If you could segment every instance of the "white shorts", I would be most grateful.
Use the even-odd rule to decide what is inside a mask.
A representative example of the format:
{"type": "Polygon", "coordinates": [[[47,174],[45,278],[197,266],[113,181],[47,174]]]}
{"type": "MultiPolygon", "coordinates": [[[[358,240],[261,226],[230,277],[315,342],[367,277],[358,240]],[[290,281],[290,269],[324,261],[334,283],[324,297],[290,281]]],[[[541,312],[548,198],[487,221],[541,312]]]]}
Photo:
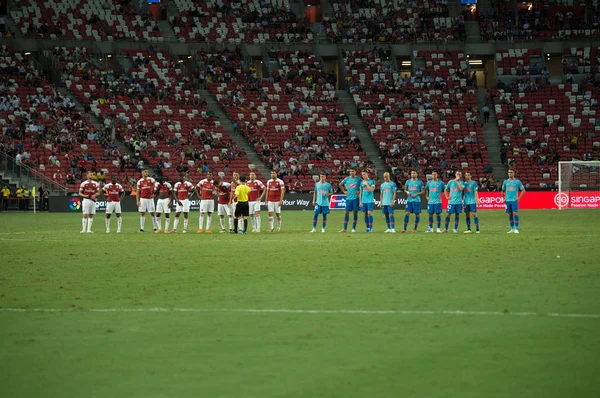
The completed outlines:
{"type": "Polygon", "coordinates": [[[210,199],[212,200],[201,200],[200,205],[200,212],[203,213],[210,213],[214,212],[214,200],[210,199]]]}
{"type": "Polygon", "coordinates": [[[113,212],[117,214],[120,214],[121,212],[121,203],[119,202],[107,202],[106,210],[106,214],[113,214],[113,212]]]}
{"type": "Polygon", "coordinates": [[[169,205],[170,199],[166,198],[164,199],[158,199],[156,207],[156,211],[157,213],[161,213],[170,214],[171,212],[171,208],[169,205]]]}
{"type": "Polygon", "coordinates": [[[232,217],[233,213],[231,213],[231,205],[227,204],[218,204],[218,215],[221,216],[227,215],[232,217]]]}
{"type": "Polygon", "coordinates": [[[261,202],[259,201],[250,201],[249,204],[249,214],[252,215],[256,213],[256,212],[260,212],[260,206],[261,202]]]}
{"type": "Polygon", "coordinates": [[[281,212],[281,208],[279,204],[279,202],[268,202],[267,204],[268,212],[271,213],[276,212],[274,213],[280,214],[281,212]]]}
{"type": "Polygon", "coordinates": [[[90,199],[86,198],[84,198],[82,204],[82,213],[92,215],[96,214],[96,202],[90,199]]]}
{"type": "Polygon", "coordinates": [[[235,215],[235,211],[237,203],[238,202],[233,202],[229,205],[230,209],[231,215],[235,215]]]}
{"type": "Polygon", "coordinates": [[[154,199],[150,199],[140,198],[140,202],[139,211],[144,213],[148,212],[152,213],[155,212],[155,206],[154,199]]]}
{"type": "Polygon", "coordinates": [[[176,212],[178,213],[182,212],[187,213],[189,213],[190,209],[190,201],[189,199],[185,199],[180,201],[182,204],[180,205],[177,201],[176,206],[176,212]]]}

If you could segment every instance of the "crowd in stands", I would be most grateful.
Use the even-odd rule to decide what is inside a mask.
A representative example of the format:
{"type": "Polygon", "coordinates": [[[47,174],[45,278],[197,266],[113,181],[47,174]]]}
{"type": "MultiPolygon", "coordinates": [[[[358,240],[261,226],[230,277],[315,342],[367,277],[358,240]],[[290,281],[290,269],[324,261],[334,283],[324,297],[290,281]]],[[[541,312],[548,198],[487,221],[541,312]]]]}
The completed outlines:
{"type": "Polygon", "coordinates": [[[322,29],[328,38],[335,42],[386,42],[395,43],[444,41],[442,42],[462,41],[466,40],[466,33],[463,15],[454,18],[448,17],[447,0],[416,0],[412,1],[404,0],[395,1],[389,0],[362,0],[350,2],[344,2],[337,0],[332,2],[334,14],[331,19],[325,18],[322,29]]]}
{"type": "Polygon", "coordinates": [[[306,18],[297,16],[291,11],[289,0],[246,0],[229,2],[220,0],[199,1],[183,0],[175,0],[179,15],[170,17],[170,22],[177,37],[184,42],[196,42],[211,41],[231,43],[253,43],[257,44],[269,42],[291,43],[302,42],[306,43],[313,42],[313,35],[310,28],[310,23],[306,18]]]}

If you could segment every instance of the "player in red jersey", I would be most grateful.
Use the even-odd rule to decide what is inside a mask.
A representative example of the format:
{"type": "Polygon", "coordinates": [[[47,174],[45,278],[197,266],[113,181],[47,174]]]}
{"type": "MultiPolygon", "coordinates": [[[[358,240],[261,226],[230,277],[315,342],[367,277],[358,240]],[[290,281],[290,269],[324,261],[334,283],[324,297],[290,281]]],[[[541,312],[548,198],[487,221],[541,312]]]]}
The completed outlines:
{"type": "Polygon", "coordinates": [[[260,207],[261,201],[264,196],[265,192],[265,185],[261,181],[256,179],[256,175],[254,171],[249,174],[249,179],[246,185],[248,185],[251,189],[251,190],[248,196],[249,206],[249,213],[251,221],[252,228],[252,232],[260,232],[261,221],[260,216],[260,207]]]}
{"type": "Polygon", "coordinates": [[[212,173],[208,172],[205,178],[196,185],[196,192],[201,200],[200,205],[199,228],[197,233],[202,233],[203,229],[204,215],[207,214],[206,233],[212,233],[210,229],[212,218],[212,214],[214,211],[214,196],[216,188],[212,180],[212,173]]]}
{"type": "Polygon", "coordinates": [[[104,193],[107,197],[106,216],[105,222],[106,226],[106,233],[110,233],[110,219],[113,212],[116,213],[117,221],[117,233],[121,232],[122,223],[121,212],[121,201],[126,193],[122,186],[118,183],[115,174],[111,178],[111,182],[103,187],[104,193]]]}
{"type": "MultiPolygon", "coordinates": [[[[235,215],[235,210],[237,202],[237,199],[234,198],[235,192],[236,187],[239,185],[239,176],[240,178],[239,172],[235,171],[234,171],[232,175],[232,181],[230,184],[231,189],[230,208],[230,214],[235,215]]],[[[238,233],[238,229],[237,228],[233,228],[233,233],[238,233]]]]}
{"type": "Polygon", "coordinates": [[[143,169],[142,174],[142,178],[137,182],[136,201],[140,214],[140,232],[144,232],[145,220],[145,216],[146,212],[150,213],[154,230],[155,232],[157,230],[155,214],[154,192],[156,181],[152,178],[148,176],[148,169],[143,169]]]}
{"type": "Polygon", "coordinates": [[[155,190],[159,197],[157,201],[156,210],[156,215],[157,229],[156,233],[162,233],[162,225],[161,214],[164,213],[165,215],[165,226],[164,233],[168,233],[169,231],[170,220],[172,192],[172,187],[170,183],[166,181],[164,177],[160,177],[158,181],[155,186],[155,190]]]}
{"type": "Polygon", "coordinates": [[[183,233],[187,232],[189,209],[190,211],[190,198],[194,193],[194,187],[192,183],[185,180],[185,174],[181,173],[179,177],[179,181],[175,185],[173,191],[174,196],[174,200],[176,200],[176,211],[174,223],[174,229],[170,232],[176,233],[178,228],[179,220],[181,212],[185,213],[184,214],[184,222],[183,233]]]}
{"type": "Polygon", "coordinates": [[[285,184],[281,179],[277,178],[277,174],[275,171],[271,171],[271,179],[267,182],[265,195],[267,199],[267,206],[269,217],[270,232],[274,232],[274,222],[273,213],[277,214],[276,215],[278,225],[277,232],[281,230],[282,219],[281,218],[281,207],[285,192],[285,184]]]}
{"type": "Polygon", "coordinates": [[[217,190],[218,202],[218,214],[220,218],[220,223],[221,229],[220,233],[226,233],[224,218],[227,214],[229,222],[229,232],[232,233],[234,228],[233,221],[233,214],[230,212],[231,208],[229,204],[231,196],[231,184],[227,182],[215,180],[214,184],[217,190]]]}
{"type": "Polygon", "coordinates": [[[82,211],[83,215],[82,222],[82,229],[81,233],[92,233],[92,229],[93,217],[96,212],[96,197],[100,189],[99,183],[92,180],[94,173],[91,171],[87,171],[87,180],[81,183],[79,195],[83,197],[82,206],[82,211]]]}

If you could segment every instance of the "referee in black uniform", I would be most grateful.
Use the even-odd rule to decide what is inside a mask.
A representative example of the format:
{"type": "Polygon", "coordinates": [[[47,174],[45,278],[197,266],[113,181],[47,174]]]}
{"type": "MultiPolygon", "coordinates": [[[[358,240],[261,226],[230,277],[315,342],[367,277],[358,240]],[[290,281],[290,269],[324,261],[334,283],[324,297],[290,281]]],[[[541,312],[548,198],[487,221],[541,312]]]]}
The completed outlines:
{"type": "Polygon", "coordinates": [[[249,211],[248,196],[251,190],[251,189],[246,183],[246,176],[239,176],[239,185],[235,188],[235,193],[231,201],[232,203],[234,199],[237,199],[237,203],[234,216],[238,219],[238,227],[239,233],[246,234],[247,227],[248,223],[247,217],[249,216],[249,211]]]}

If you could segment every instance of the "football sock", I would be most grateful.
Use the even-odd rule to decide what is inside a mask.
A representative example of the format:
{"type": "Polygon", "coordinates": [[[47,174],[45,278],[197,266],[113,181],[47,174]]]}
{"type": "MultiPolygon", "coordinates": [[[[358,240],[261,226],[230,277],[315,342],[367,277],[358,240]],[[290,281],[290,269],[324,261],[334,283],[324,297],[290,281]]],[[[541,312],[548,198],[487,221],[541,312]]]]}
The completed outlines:
{"type": "Polygon", "coordinates": [[[235,229],[233,228],[234,224],[234,220],[232,216],[229,216],[229,229],[231,230],[235,229]]]}
{"type": "Polygon", "coordinates": [[[409,221],[409,217],[410,216],[406,215],[404,217],[404,225],[403,229],[406,230],[407,228],[407,226],[409,221]]]}
{"type": "Polygon", "coordinates": [[[441,226],[441,215],[438,214],[436,217],[437,223],[437,228],[440,228],[441,226]]]}
{"type": "Polygon", "coordinates": [[[225,222],[224,217],[220,217],[219,219],[221,228],[222,230],[225,229],[225,222]]]}
{"type": "Polygon", "coordinates": [[[186,218],[184,218],[184,228],[182,229],[187,230],[188,224],[188,219],[186,218]]]}
{"type": "Polygon", "coordinates": [[[170,224],[170,217],[166,216],[165,219],[165,230],[168,231],[170,224]]]}
{"type": "MultiPolygon", "coordinates": [[[[433,229],[433,215],[429,215],[428,220],[428,229],[433,229]]],[[[438,226],[439,228],[439,223],[438,226]]]]}
{"type": "Polygon", "coordinates": [[[274,229],[274,218],[271,216],[269,216],[269,225],[271,230],[274,229]]]}
{"type": "Polygon", "coordinates": [[[385,217],[387,229],[392,229],[390,228],[390,224],[389,215],[387,214],[385,214],[385,217]]]}
{"type": "Polygon", "coordinates": [[[445,230],[448,230],[448,228],[450,221],[450,217],[451,216],[447,215],[445,221],[445,230]]]}
{"type": "Polygon", "coordinates": [[[354,213],[353,220],[353,224],[352,228],[355,229],[356,229],[356,227],[358,220],[358,213],[354,213]]]}
{"type": "Polygon", "coordinates": [[[479,231],[479,221],[478,216],[475,216],[474,219],[475,226],[477,231],[479,231]]]}
{"type": "Polygon", "coordinates": [[[212,214],[208,214],[207,216],[207,220],[206,229],[209,230],[210,230],[212,218],[212,214]]]}
{"type": "Polygon", "coordinates": [[[470,230],[471,228],[471,220],[470,216],[466,216],[466,221],[467,229],[470,230]]]}
{"type": "Polygon", "coordinates": [[[122,223],[122,217],[118,217],[117,220],[117,231],[121,231],[122,223]]]}
{"type": "Polygon", "coordinates": [[[278,229],[281,229],[282,223],[282,218],[280,217],[277,219],[278,229]]]}
{"type": "Polygon", "coordinates": [[[140,229],[142,229],[143,231],[145,224],[145,216],[140,216],[140,229]]]}
{"type": "Polygon", "coordinates": [[[518,215],[514,215],[514,228],[517,229],[519,228],[519,217],[518,215]]]}
{"type": "Polygon", "coordinates": [[[346,213],[344,217],[344,221],[343,228],[345,231],[347,228],[347,227],[349,220],[349,213],[346,213]]]}
{"type": "Polygon", "coordinates": [[[175,218],[174,223],[174,227],[172,228],[176,231],[178,227],[179,223],[179,218],[177,218],[179,217],[175,218]]]}
{"type": "Polygon", "coordinates": [[[512,214],[510,214],[509,217],[509,219],[511,230],[514,229],[514,219],[512,214]]]}
{"type": "Polygon", "coordinates": [[[455,214],[454,225],[454,229],[457,230],[458,230],[459,222],[459,215],[457,214],[455,214]]]}
{"type": "Polygon", "coordinates": [[[325,229],[327,222],[327,214],[323,214],[322,227],[324,229],[325,229]]]}
{"type": "Polygon", "coordinates": [[[155,227],[159,230],[163,229],[162,228],[162,220],[160,216],[159,216],[157,217],[156,218],[156,222],[155,227]]]}
{"type": "Polygon", "coordinates": [[[255,220],[256,226],[256,231],[260,231],[261,225],[261,218],[260,216],[256,216],[255,220]]]}
{"type": "Polygon", "coordinates": [[[395,219],[394,215],[390,215],[390,223],[391,229],[395,229],[395,219]]]}
{"type": "Polygon", "coordinates": [[[87,229],[88,232],[91,232],[92,228],[93,218],[89,218],[88,220],[87,229]]]}
{"type": "Polygon", "coordinates": [[[110,228],[110,220],[109,218],[105,218],[105,222],[106,230],[108,231],[110,228]]]}
{"type": "Polygon", "coordinates": [[[202,212],[199,217],[199,229],[203,229],[204,219],[204,215],[202,212]]]}
{"type": "Polygon", "coordinates": [[[247,231],[248,225],[248,220],[246,219],[243,220],[244,229],[244,233],[248,232],[247,231]]]}
{"type": "Polygon", "coordinates": [[[415,218],[415,225],[414,229],[416,230],[418,229],[418,225],[420,221],[420,215],[416,215],[415,218]]]}
{"type": "Polygon", "coordinates": [[[89,219],[85,218],[82,218],[82,231],[86,231],[87,229],[87,220],[89,219]]]}

